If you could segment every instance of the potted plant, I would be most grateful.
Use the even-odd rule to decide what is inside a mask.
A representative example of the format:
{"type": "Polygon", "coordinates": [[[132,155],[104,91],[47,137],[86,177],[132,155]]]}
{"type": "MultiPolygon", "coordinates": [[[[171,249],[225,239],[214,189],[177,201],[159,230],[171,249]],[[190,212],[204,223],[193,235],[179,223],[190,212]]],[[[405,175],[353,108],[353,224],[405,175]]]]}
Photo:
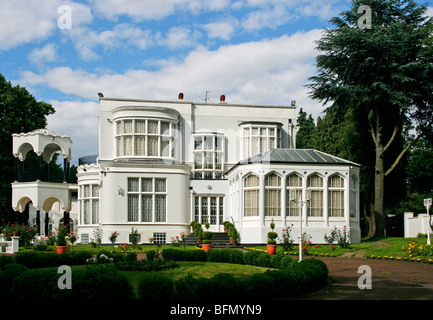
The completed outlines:
{"type": "Polygon", "coordinates": [[[232,223],[228,221],[224,221],[223,224],[224,228],[224,232],[229,233],[230,228],[234,225],[232,223]]]}
{"type": "Polygon", "coordinates": [[[237,246],[238,244],[239,234],[237,230],[233,225],[231,229],[231,234],[232,242],[233,246],[237,246]]]}
{"type": "Polygon", "coordinates": [[[210,231],[204,231],[203,234],[202,249],[207,252],[208,252],[212,245],[212,239],[211,241],[212,236],[212,232],[210,231]]]}
{"type": "Polygon", "coordinates": [[[56,250],[58,254],[62,254],[66,253],[67,248],[66,243],[66,230],[64,226],[61,226],[59,229],[57,236],[57,243],[56,250]]]}
{"type": "Polygon", "coordinates": [[[200,224],[199,223],[196,227],[195,231],[197,242],[200,246],[202,244],[203,236],[203,232],[202,228],[200,224]]]}
{"type": "Polygon", "coordinates": [[[268,254],[275,254],[277,245],[276,244],[276,239],[278,236],[278,234],[277,233],[273,231],[275,227],[275,224],[273,218],[272,221],[270,225],[272,231],[268,232],[267,237],[268,235],[267,246],[267,250],[268,254]]]}

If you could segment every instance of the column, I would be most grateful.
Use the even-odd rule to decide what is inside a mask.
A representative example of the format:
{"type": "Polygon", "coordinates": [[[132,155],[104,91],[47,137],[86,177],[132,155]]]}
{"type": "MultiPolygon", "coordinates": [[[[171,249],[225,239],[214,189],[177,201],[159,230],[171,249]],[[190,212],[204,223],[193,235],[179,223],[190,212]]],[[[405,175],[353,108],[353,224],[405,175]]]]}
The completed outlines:
{"type": "Polygon", "coordinates": [[[42,155],[40,154],[38,154],[37,159],[37,181],[40,181],[41,179],[41,159],[42,155]]]}
{"type": "Polygon", "coordinates": [[[328,189],[328,177],[326,174],[323,179],[323,198],[324,202],[323,204],[324,208],[323,209],[324,220],[325,227],[329,227],[329,214],[328,210],[329,208],[328,189]]]}
{"type": "Polygon", "coordinates": [[[260,226],[265,226],[265,178],[263,173],[261,173],[259,177],[259,220],[260,226]]]}
{"type": "Polygon", "coordinates": [[[285,227],[286,225],[286,217],[287,201],[287,197],[286,180],[287,176],[285,176],[280,180],[282,181],[281,190],[281,201],[282,203],[281,208],[281,212],[282,226],[285,227]]]}
{"type": "Polygon", "coordinates": [[[47,236],[49,232],[49,214],[47,211],[45,214],[45,218],[44,222],[45,222],[44,230],[45,236],[47,236]]]}
{"type": "Polygon", "coordinates": [[[40,226],[41,228],[40,219],[40,212],[39,208],[37,208],[36,215],[36,225],[38,230],[38,234],[41,235],[41,231],[40,226]]]}

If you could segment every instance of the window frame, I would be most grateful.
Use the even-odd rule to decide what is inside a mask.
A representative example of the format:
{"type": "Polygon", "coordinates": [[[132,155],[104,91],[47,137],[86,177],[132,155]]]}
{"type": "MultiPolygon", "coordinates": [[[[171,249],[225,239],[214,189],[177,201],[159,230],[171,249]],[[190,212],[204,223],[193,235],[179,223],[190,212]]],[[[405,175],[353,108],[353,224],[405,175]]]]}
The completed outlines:
{"type": "Polygon", "coordinates": [[[171,159],[175,158],[175,148],[177,124],[175,121],[166,119],[140,118],[122,118],[114,120],[114,153],[116,158],[156,158],[171,159]],[[151,142],[150,138],[155,139],[156,137],[156,144],[157,154],[150,153],[151,146],[151,142]],[[149,132],[149,123],[157,122],[157,128],[156,132],[149,132]],[[125,132],[125,123],[131,123],[131,132],[125,132]],[[144,122],[144,129],[142,133],[138,128],[137,124],[144,122]],[[126,147],[131,148],[131,151],[125,151],[126,147]],[[167,129],[163,131],[163,130],[168,123],[168,134],[167,129]],[[128,145],[125,145],[126,141],[130,141],[128,145]],[[167,146],[169,151],[165,151],[167,146]],[[138,148],[139,145],[144,148],[138,148]],[[137,143],[141,140],[140,144],[137,143]]]}
{"type": "Polygon", "coordinates": [[[225,159],[225,140],[224,135],[217,133],[195,133],[193,136],[193,160],[192,177],[195,179],[222,179],[224,171],[225,159]],[[211,144],[208,140],[212,140],[211,144]]]}
{"type": "Polygon", "coordinates": [[[168,196],[167,189],[167,178],[161,177],[127,177],[127,223],[142,224],[146,224],[167,223],[167,200],[168,196]],[[137,199],[137,213],[136,218],[130,211],[131,206],[130,203],[131,196],[134,196],[134,199],[137,199]],[[143,199],[151,199],[151,213],[145,212],[145,208],[143,199]],[[138,179],[138,186],[137,190],[130,190],[130,182],[134,179],[138,179]],[[164,191],[157,190],[157,180],[164,181],[164,191]],[[151,180],[151,190],[146,189],[144,186],[144,180],[151,180]],[[157,199],[163,199],[162,206],[162,216],[158,209],[158,203],[157,199]],[[148,217],[152,217],[149,222],[148,217]],[[133,221],[130,217],[134,217],[133,221]]]}

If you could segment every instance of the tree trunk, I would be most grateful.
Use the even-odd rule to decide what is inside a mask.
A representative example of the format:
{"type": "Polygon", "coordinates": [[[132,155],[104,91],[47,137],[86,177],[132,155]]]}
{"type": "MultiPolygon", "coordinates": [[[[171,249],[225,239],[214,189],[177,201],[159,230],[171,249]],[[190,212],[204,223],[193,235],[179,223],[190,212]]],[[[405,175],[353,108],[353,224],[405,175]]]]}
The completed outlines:
{"type": "Polygon", "coordinates": [[[376,153],[375,176],[375,184],[374,207],[374,215],[376,228],[375,233],[376,236],[384,236],[385,225],[384,212],[384,193],[385,181],[384,158],[384,145],[382,139],[382,129],[380,125],[380,118],[378,115],[376,118],[376,153]]]}

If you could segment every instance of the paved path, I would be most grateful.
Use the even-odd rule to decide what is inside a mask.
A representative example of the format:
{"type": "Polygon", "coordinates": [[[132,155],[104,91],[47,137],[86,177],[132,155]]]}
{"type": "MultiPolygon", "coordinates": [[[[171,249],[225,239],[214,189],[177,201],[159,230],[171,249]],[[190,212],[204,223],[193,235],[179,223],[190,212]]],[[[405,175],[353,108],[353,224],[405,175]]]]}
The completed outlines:
{"type": "Polygon", "coordinates": [[[433,300],[433,265],[415,262],[368,259],[348,258],[314,257],[323,261],[328,265],[330,284],[320,291],[305,295],[298,298],[300,300],[403,300],[433,300]],[[372,281],[372,289],[359,289],[358,284],[358,279],[365,273],[358,273],[358,268],[363,265],[371,267],[372,281]]]}

